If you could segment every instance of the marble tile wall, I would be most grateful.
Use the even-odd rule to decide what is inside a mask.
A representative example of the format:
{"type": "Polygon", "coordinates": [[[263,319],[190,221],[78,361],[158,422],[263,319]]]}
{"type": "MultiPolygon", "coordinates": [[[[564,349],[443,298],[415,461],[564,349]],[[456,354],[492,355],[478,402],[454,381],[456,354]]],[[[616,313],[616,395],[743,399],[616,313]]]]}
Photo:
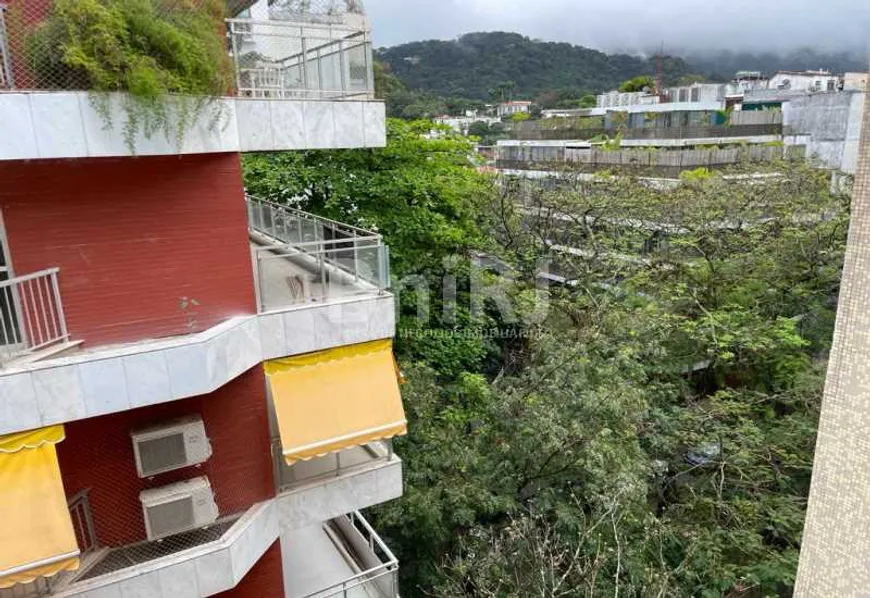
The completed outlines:
{"type": "MultiPolygon", "coordinates": [[[[257,100],[242,98],[221,98],[208,104],[192,127],[185,130],[181,144],[161,132],[146,138],[141,132],[135,137],[135,154],[142,156],[233,152],[382,147],[386,144],[385,108],[383,102],[275,100],[257,100]]],[[[122,133],[122,124],[126,119],[123,94],[108,95],[108,109],[114,126],[108,127],[86,92],[24,93],[0,94],[0,117],[4,130],[0,138],[0,160],[67,158],[121,157],[132,155],[122,133]]],[[[169,122],[176,120],[174,111],[169,122]]]]}
{"type": "Polygon", "coordinates": [[[253,506],[221,539],[205,545],[106,575],[70,585],[55,591],[52,595],[61,598],[199,598],[230,590],[238,584],[280,535],[279,521],[274,500],[253,506]]]}
{"type": "Polygon", "coordinates": [[[312,305],[258,315],[234,318],[202,333],[169,339],[92,351],[0,370],[0,435],[88,418],[210,393],[263,361],[351,344],[393,337],[395,333],[394,298],[386,295],[354,299],[326,305],[312,305]]]}

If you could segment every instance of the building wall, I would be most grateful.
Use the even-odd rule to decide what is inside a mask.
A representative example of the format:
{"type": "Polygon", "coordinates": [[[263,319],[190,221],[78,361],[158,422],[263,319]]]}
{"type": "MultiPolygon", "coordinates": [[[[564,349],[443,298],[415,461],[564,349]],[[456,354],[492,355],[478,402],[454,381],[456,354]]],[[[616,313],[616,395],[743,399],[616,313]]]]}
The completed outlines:
{"type": "Polygon", "coordinates": [[[260,365],[213,393],[180,401],[66,424],[66,440],[58,445],[58,454],[65,490],[69,497],[85,489],[90,489],[90,500],[97,536],[103,546],[125,545],[144,540],[146,536],[139,494],[142,490],[204,475],[209,478],[222,516],[240,513],[254,504],[275,497],[264,373],[260,365]],[[140,479],[137,474],[130,433],[135,430],[172,419],[193,414],[201,414],[213,451],[212,457],[199,467],[191,467],[160,475],[150,479],[140,479]]]}
{"type": "Polygon", "coordinates": [[[807,151],[808,156],[815,156],[827,167],[854,173],[857,162],[858,139],[861,125],[864,93],[841,93],[805,95],[791,99],[783,105],[783,123],[790,135],[811,135],[807,151]]]}
{"type": "Polygon", "coordinates": [[[20,275],[60,266],[60,286],[68,327],[73,340],[83,340],[86,347],[177,335],[205,329],[234,316],[256,313],[255,295],[240,165],[238,153],[164,157],[0,162],[0,208],[7,233],[14,272],[20,275]],[[182,296],[197,300],[200,305],[186,312],[181,307],[182,296]]]}
{"type": "Polygon", "coordinates": [[[219,598],[285,598],[283,581],[282,560],[280,541],[276,541],[234,589],[215,595],[219,598]]]}
{"type": "Polygon", "coordinates": [[[866,102],[861,147],[853,196],[849,239],[846,253],[833,342],[830,354],[816,447],[812,480],[794,596],[801,598],[855,597],[866,596],[870,583],[870,492],[870,443],[867,432],[870,427],[870,385],[867,378],[868,360],[870,353],[870,313],[867,308],[870,297],[870,144],[870,102],[866,102]]]}

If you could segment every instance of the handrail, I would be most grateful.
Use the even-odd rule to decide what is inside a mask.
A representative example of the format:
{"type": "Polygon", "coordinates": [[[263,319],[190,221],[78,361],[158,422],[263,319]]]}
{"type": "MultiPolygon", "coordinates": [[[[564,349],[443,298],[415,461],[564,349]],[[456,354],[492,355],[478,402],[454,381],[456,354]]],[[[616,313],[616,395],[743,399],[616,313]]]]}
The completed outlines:
{"type": "MultiPolygon", "coordinates": [[[[350,522],[351,526],[367,544],[369,548],[376,557],[375,547],[381,550],[386,558],[381,564],[356,574],[346,579],[306,595],[300,598],[312,598],[319,597],[328,598],[342,594],[346,597],[348,591],[366,584],[376,582],[390,574],[396,575],[399,565],[398,560],[358,510],[343,516],[350,522]],[[358,526],[363,526],[361,531],[358,526]]],[[[394,578],[390,598],[398,596],[394,578]]]]}
{"type": "Polygon", "coordinates": [[[69,337],[61,297],[58,279],[59,268],[51,268],[42,271],[16,277],[0,282],[0,363],[68,341],[69,337]]]}
{"type": "Polygon", "coordinates": [[[4,281],[0,281],[0,288],[8,287],[17,284],[25,282],[46,276],[59,273],[59,268],[51,268],[26,275],[14,277],[14,278],[4,281]]]}
{"type": "Polygon", "coordinates": [[[260,309],[263,313],[275,308],[314,302],[321,302],[358,295],[382,294],[390,285],[389,250],[380,234],[358,227],[308,213],[298,209],[246,196],[249,226],[258,245],[253,251],[260,309]]]}
{"type": "MultiPolygon", "coordinates": [[[[360,34],[369,33],[366,29],[342,22],[296,21],[287,21],[275,19],[270,19],[266,20],[262,19],[240,18],[225,18],[226,23],[231,26],[237,25],[244,26],[254,25],[271,28],[271,27],[287,29],[303,30],[312,30],[321,29],[329,31],[336,30],[344,30],[356,34],[360,34]]],[[[307,35],[304,37],[315,37],[307,35]]]]}
{"type": "Polygon", "coordinates": [[[254,203],[272,207],[307,219],[328,224],[345,229],[358,232],[364,237],[374,237],[381,238],[381,235],[373,231],[317,215],[289,206],[266,200],[250,195],[246,195],[246,200],[249,204],[254,203]]]}

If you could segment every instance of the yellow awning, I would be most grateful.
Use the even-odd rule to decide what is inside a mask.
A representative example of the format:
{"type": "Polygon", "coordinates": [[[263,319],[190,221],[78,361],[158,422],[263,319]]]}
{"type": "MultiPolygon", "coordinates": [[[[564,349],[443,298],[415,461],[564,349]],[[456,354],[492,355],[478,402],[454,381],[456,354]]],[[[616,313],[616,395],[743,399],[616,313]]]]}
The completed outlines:
{"type": "Polygon", "coordinates": [[[290,465],[301,460],[307,460],[371,442],[405,434],[407,430],[390,340],[381,340],[268,362],[265,366],[270,385],[286,462],[290,465]]]}
{"type": "Polygon", "coordinates": [[[0,437],[0,589],[20,583],[26,583],[43,576],[52,576],[62,571],[77,569],[79,551],[65,496],[55,447],[64,437],[63,426],[55,426],[50,428],[0,437]]]}

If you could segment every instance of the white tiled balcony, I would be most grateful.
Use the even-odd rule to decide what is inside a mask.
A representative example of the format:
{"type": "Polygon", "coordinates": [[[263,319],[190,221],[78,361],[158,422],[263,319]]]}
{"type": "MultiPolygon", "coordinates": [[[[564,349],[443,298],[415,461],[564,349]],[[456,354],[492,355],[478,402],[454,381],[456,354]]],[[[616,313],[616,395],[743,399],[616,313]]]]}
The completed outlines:
{"type": "Polygon", "coordinates": [[[43,360],[5,362],[0,370],[0,435],[153,405],[210,393],[264,361],[395,336],[395,302],[387,290],[389,276],[388,251],[379,235],[282,207],[263,203],[251,221],[251,237],[262,242],[251,252],[257,262],[256,275],[260,314],[235,317],[203,332],[112,347],[99,347],[43,360]]]}
{"type": "Polygon", "coordinates": [[[183,550],[170,550],[171,543],[144,543],[139,545],[98,550],[82,558],[82,566],[78,572],[30,589],[30,593],[22,596],[45,596],[93,598],[123,598],[129,596],[146,596],[150,598],[199,598],[230,590],[238,584],[280,535],[274,502],[266,502],[254,506],[239,516],[219,521],[209,528],[189,533],[183,541],[186,545],[183,550]]]}
{"type": "Polygon", "coordinates": [[[283,533],[281,539],[285,589],[285,597],[290,598],[398,598],[398,561],[385,544],[362,516],[355,512],[318,525],[283,533]]]}
{"type": "Polygon", "coordinates": [[[317,459],[297,463],[291,467],[285,464],[278,442],[274,454],[276,484],[279,494],[275,501],[282,530],[296,530],[317,525],[349,512],[367,508],[399,498],[403,492],[402,461],[392,452],[391,443],[387,441],[352,448],[317,459]]]}
{"type": "MultiPolygon", "coordinates": [[[[375,101],[370,23],[363,14],[348,14],[336,19],[309,18],[304,14],[275,17],[227,19],[226,28],[234,81],[233,97],[214,98],[193,122],[184,127],[180,143],[175,134],[136,132],[130,145],[124,134],[126,96],[119,93],[106,95],[105,111],[93,98],[88,81],[77,70],[63,75],[41,72],[24,49],[32,32],[7,15],[0,5],[0,160],[142,156],[234,152],[382,147],[386,144],[385,104],[375,101]]],[[[178,130],[179,119],[190,114],[191,98],[173,97],[165,99],[170,131],[178,130]]],[[[23,21],[42,19],[46,16],[22,3],[26,10],[36,11],[23,21]]]]}

